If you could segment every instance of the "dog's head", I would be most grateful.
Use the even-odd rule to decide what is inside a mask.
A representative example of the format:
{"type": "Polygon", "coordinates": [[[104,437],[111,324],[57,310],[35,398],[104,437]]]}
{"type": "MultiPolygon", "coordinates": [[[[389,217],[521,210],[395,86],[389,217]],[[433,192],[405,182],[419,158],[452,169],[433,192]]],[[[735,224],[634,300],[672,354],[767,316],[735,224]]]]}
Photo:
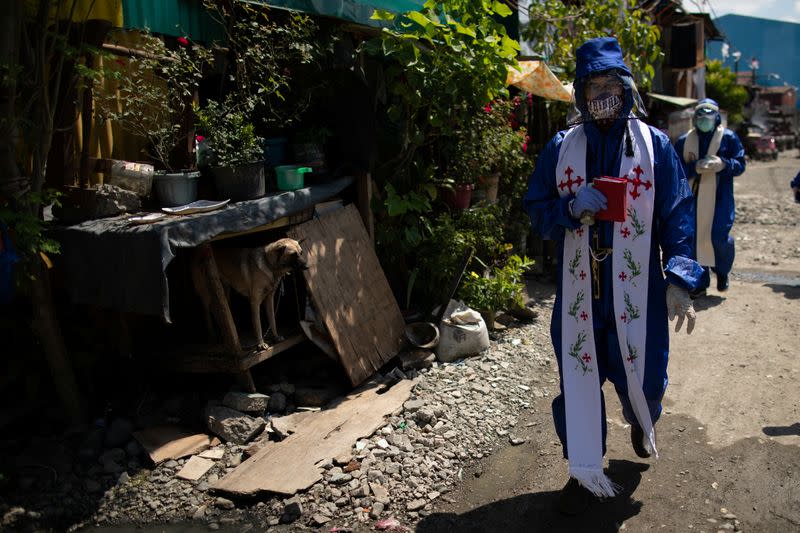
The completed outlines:
{"type": "Polygon", "coordinates": [[[288,272],[292,270],[304,270],[308,268],[302,249],[298,241],[290,238],[282,238],[264,247],[267,266],[274,272],[288,272]]]}

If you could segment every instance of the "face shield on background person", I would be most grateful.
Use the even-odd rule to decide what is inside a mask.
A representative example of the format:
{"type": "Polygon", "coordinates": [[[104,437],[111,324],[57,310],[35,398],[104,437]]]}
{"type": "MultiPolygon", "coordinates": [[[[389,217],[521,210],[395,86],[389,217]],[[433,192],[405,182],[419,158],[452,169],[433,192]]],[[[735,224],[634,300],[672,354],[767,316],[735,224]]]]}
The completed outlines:
{"type": "Polygon", "coordinates": [[[577,80],[573,86],[573,105],[566,120],[569,126],[596,121],[607,124],[617,118],[633,116],[639,118],[645,118],[647,114],[635,84],[631,76],[617,68],[596,73],[577,80]]]}
{"type": "Polygon", "coordinates": [[[708,103],[697,106],[695,109],[693,120],[694,125],[700,132],[705,133],[713,131],[716,127],[719,121],[719,113],[718,109],[708,103]]]}

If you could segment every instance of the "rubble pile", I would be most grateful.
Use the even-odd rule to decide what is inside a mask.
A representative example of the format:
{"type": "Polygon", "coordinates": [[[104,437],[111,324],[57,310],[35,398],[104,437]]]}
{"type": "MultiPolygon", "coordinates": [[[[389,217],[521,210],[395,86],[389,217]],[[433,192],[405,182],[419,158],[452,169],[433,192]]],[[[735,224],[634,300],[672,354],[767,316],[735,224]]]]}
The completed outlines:
{"type": "Polygon", "coordinates": [[[438,498],[448,500],[448,494],[469,469],[500,446],[525,442],[514,433],[519,414],[530,406],[533,397],[546,396],[553,388],[552,355],[546,323],[537,322],[496,333],[489,350],[478,356],[449,363],[434,363],[428,369],[394,369],[391,376],[417,380],[414,390],[399,413],[388,418],[387,423],[375,433],[354,443],[349,453],[322,461],[323,479],[309,488],[290,497],[266,494],[246,501],[215,493],[210,487],[254,453],[248,443],[266,418],[268,432],[280,432],[280,417],[272,428],[269,415],[260,418],[257,413],[266,406],[268,411],[292,387],[287,384],[275,387],[268,397],[231,397],[207,410],[210,426],[218,428],[217,433],[228,432],[230,440],[215,445],[198,455],[149,465],[141,448],[131,444],[103,453],[96,465],[79,473],[87,478],[69,483],[69,496],[56,493],[44,507],[31,506],[21,512],[34,512],[45,522],[49,513],[59,512],[58,500],[67,496],[75,503],[85,495],[94,512],[79,525],[145,524],[194,521],[214,529],[234,524],[266,529],[283,523],[303,527],[349,527],[374,525],[379,520],[394,519],[408,525],[429,514],[438,498]],[[233,407],[250,412],[246,424],[232,415],[233,407]],[[234,417],[226,426],[226,416],[234,417]]]}

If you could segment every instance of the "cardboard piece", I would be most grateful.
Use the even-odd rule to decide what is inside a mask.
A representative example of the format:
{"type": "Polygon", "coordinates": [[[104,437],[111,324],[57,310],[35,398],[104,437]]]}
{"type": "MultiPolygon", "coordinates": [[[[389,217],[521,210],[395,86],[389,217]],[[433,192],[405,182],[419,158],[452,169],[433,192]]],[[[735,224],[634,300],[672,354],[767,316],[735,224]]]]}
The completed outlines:
{"type": "Polygon", "coordinates": [[[385,417],[401,410],[404,403],[408,398],[416,382],[404,379],[384,392],[382,384],[373,384],[360,388],[322,411],[303,413],[302,423],[296,427],[296,432],[279,442],[272,442],[260,450],[211,487],[215,490],[238,496],[254,495],[264,491],[287,495],[306,489],[322,478],[322,469],[316,466],[321,461],[349,453],[357,439],[369,436],[385,423],[385,417]]]}
{"type": "Polygon", "coordinates": [[[192,434],[176,426],[157,426],[132,433],[135,439],[139,442],[148,454],[153,462],[157,464],[165,460],[176,459],[199,453],[211,447],[214,438],[205,434],[192,434]]]}
{"type": "Polygon", "coordinates": [[[186,463],[180,471],[176,475],[177,477],[191,481],[195,481],[199,479],[214,466],[215,461],[197,456],[192,456],[186,463]]]}

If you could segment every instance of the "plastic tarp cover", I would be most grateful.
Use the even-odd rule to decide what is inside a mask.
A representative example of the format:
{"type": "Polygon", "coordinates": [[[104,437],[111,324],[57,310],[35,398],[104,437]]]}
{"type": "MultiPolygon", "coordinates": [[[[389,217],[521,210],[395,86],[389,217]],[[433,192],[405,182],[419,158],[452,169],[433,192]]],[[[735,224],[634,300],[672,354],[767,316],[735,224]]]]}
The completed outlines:
{"type": "Polygon", "coordinates": [[[511,85],[530,93],[547,99],[568,102],[572,101],[572,84],[564,85],[547,66],[543,61],[532,60],[530,61],[520,61],[518,69],[514,68],[510,69],[507,78],[507,85],[511,85]]]}

